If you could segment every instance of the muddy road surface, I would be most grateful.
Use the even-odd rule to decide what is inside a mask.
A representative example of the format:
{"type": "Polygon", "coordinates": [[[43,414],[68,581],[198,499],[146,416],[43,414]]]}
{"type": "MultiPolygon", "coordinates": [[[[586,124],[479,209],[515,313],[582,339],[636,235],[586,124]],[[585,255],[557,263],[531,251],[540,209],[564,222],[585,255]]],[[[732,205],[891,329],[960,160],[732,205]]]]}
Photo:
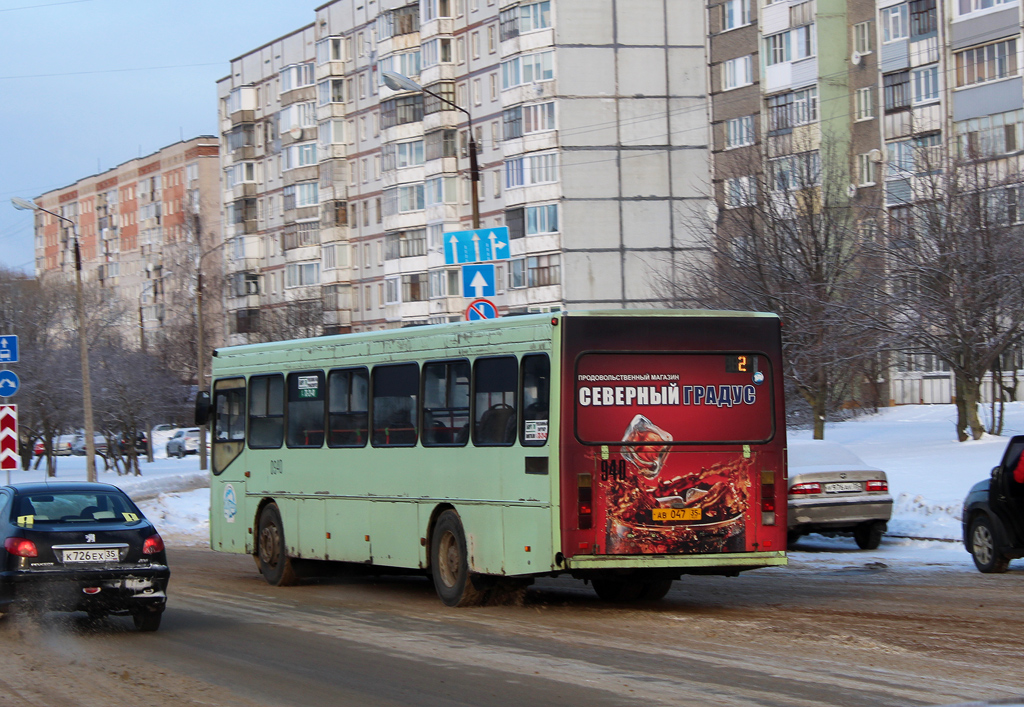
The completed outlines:
{"type": "Polygon", "coordinates": [[[454,610],[440,605],[428,581],[420,577],[338,576],[295,587],[266,586],[250,558],[172,546],[170,601],[159,632],[135,633],[129,619],[115,618],[90,623],[84,615],[6,616],[0,625],[0,707],[133,704],[185,705],[549,705],[601,707],[614,705],[835,706],[865,707],[944,704],[1024,695],[1024,569],[1018,561],[1006,575],[986,576],[973,572],[902,569],[850,558],[849,565],[825,569],[809,564],[753,571],[736,578],[696,577],[678,581],[666,599],[649,605],[617,606],[600,601],[587,585],[572,579],[543,579],[529,590],[522,604],[454,610]]]}

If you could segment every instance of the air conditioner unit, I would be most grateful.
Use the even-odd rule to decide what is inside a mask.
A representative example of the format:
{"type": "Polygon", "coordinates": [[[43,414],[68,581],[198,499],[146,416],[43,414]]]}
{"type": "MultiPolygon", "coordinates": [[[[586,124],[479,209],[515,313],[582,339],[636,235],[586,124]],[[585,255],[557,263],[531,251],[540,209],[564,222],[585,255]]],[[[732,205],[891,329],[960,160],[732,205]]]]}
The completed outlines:
{"type": "Polygon", "coordinates": [[[851,56],[851,63],[854,65],[859,65],[862,59],[862,55],[858,51],[854,51],[851,56]]]}
{"type": "Polygon", "coordinates": [[[854,198],[857,194],[858,188],[856,184],[850,183],[847,189],[847,194],[849,198],[854,198]]]}
{"type": "Polygon", "coordinates": [[[881,150],[876,148],[869,151],[869,159],[873,162],[878,163],[882,162],[883,156],[881,150]]]}

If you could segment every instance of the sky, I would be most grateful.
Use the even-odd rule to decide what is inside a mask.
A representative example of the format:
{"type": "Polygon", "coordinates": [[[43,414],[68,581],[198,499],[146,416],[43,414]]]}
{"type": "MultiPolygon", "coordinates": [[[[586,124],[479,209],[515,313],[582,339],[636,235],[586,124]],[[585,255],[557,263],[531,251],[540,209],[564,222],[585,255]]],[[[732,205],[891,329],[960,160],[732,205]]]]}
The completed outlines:
{"type": "Polygon", "coordinates": [[[185,139],[217,133],[216,81],[230,73],[230,60],[313,21],[321,1],[271,0],[0,0],[0,265],[34,274],[34,250],[31,212],[14,210],[10,197],[32,198],[185,139]]]}

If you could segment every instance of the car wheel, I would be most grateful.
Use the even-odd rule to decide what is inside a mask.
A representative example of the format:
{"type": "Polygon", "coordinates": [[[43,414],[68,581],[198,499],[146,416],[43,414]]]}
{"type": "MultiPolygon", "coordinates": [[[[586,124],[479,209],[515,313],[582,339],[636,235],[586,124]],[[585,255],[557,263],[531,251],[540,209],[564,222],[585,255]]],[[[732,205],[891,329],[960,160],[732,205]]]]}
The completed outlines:
{"type": "Polygon", "coordinates": [[[874,550],[878,548],[882,537],[885,531],[885,524],[877,522],[868,522],[855,527],[853,532],[854,538],[859,548],[863,550],[874,550]]]}
{"type": "Polygon", "coordinates": [[[983,573],[998,573],[1007,572],[1009,559],[999,552],[996,542],[996,535],[991,520],[985,515],[980,515],[973,521],[970,532],[971,544],[971,551],[974,562],[979,571],[983,573]]]}
{"type": "Polygon", "coordinates": [[[145,631],[149,632],[158,630],[161,622],[163,609],[156,611],[143,610],[132,615],[135,628],[140,631],[145,631]]]}
{"type": "Polygon", "coordinates": [[[280,513],[275,503],[269,503],[261,512],[258,527],[258,564],[261,572],[268,583],[274,586],[287,586],[296,584],[298,580],[298,575],[292,565],[291,558],[288,556],[280,513]]]}
{"type": "Polygon", "coordinates": [[[184,458],[185,454],[184,450],[180,448],[178,448],[176,452],[176,454],[177,458],[182,459],[184,458]]]}
{"type": "Polygon", "coordinates": [[[486,593],[475,587],[469,570],[467,546],[464,530],[458,515],[454,510],[447,510],[441,514],[436,524],[432,535],[431,552],[431,572],[436,592],[446,606],[457,607],[480,605],[486,598],[486,593]]]}

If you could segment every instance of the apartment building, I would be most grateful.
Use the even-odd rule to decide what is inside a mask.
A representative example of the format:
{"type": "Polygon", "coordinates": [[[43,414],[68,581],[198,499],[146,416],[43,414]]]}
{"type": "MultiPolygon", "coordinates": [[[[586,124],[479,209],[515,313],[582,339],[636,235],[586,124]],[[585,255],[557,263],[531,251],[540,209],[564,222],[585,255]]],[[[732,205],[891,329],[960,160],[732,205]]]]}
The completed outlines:
{"type": "MultiPolygon", "coordinates": [[[[181,331],[194,331],[198,264],[211,273],[221,272],[220,186],[219,144],[216,136],[201,136],[177,143],[37,197],[35,203],[72,221],[77,227],[82,256],[83,282],[100,289],[123,313],[120,329],[121,341],[144,348],[158,346],[166,336],[181,336],[181,331]]],[[[73,234],[65,222],[37,210],[35,217],[36,278],[74,275],[73,234]]],[[[209,300],[204,311],[213,346],[222,344],[222,311],[219,294],[209,300]]]]}
{"type": "Polygon", "coordinates": [[[281,332],[312,334],[416,325],[462,319],[469,300],[462,267],[446,258],[444,234],[472,229],[473,192],[469,171],[469,144],[476,144],[480,176],[477,195],[481,228],[508,227],[511,254],[494,262],[493,300],[502,314],[568,308],[660,306],[660,284],[680,258],[694,257],[686,219],[706,210],[710,173],[707,139],[706,54],[700,4],[694,0],[610,2],[583,0],[377,0],[337,0],[315,9],[314,22],[231,61],[231,73],[218,83],[227,261],[231,287],[228,293],[229,339],[233,344],[281,332]],[[430,92],[394,91],[383,83],[386,70],[407,76],[430,92]]]}

